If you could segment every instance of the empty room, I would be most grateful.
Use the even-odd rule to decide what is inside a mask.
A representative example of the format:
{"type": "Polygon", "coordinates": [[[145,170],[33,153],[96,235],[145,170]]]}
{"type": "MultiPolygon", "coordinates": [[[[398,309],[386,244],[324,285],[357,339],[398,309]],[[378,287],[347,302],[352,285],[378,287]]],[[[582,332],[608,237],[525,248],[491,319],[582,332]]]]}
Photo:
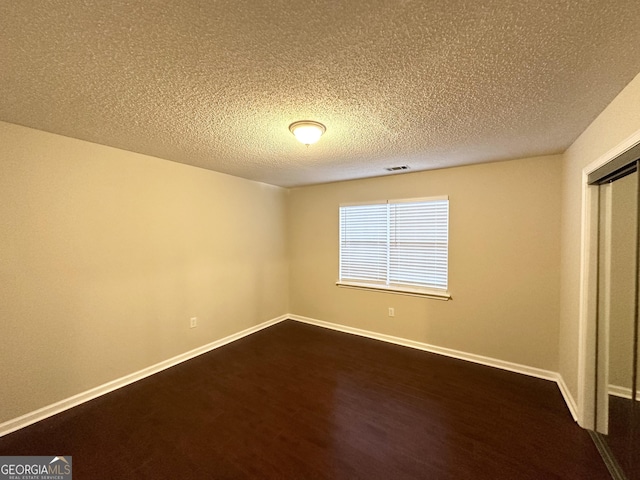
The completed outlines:
{"type": "Polygon", "coordinates": [[[640,4],[637,0],[469,1],[195,1],[3,1],[0,9],[0,479],[401,479],[640,479],[639,291],[640,4]]]}

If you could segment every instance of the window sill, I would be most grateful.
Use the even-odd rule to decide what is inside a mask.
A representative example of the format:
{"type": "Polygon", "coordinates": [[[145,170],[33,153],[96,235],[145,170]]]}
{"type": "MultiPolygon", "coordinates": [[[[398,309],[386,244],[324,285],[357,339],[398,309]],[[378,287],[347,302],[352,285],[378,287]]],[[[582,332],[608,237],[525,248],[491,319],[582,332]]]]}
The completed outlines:
{"type": "Polygon", "coordinates": [[[398,294],[402,295],[423,297],[446,301],[451,299],[451,295],[447,292],[435,290],[425,290],[416,288],[396,286],[390,287],[388,286],[362,283],[352,282],[340,281],[336,283],[336,286],[344,288],[349,288],[379,291],[392,294],[398,294]]]}

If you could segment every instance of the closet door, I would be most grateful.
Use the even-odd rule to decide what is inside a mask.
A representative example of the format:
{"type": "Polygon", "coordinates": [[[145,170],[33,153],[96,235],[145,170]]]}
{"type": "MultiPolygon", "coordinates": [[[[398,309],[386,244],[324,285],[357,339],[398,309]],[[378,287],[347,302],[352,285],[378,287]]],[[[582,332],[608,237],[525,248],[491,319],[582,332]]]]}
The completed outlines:
{"type": "Polygon", "coordinates": [[[607,408],[608,420],[605,439],[617,462],[629,479],[634,469],[634,426],[635,408],[634,391],[636,354],[636,316],[637,260],[638,243],[637,234],[637,187],[638,173],[636,172],[601,186],[600,208],[600,302],[598,330],[599,340],[599,361],[609,365],[598,380],[606,386],[606,401],[601,403],[602,408],[607,408]]]}
{"type": "Polygon", "coordinates": [[[640,480],[640,380],[639,376],[640,372],[640,267],[640,174],[638,174],[638,207],[637,212],[638,232],[637,236],[638,242],[638,248],[636,251],[636,262],[637,266],[636,273],[636,310],[633,353],[634,357],[633,363],[634,367],[632,383],[632,408],[630,424],[629,428],[630,432],[630,440],[629,447],[631,451],[629,461],[630,465],[626,476],[631,480],[640,480]]]}
{"type": "Polygon", "coordinates": [[[640,424],[640,410],[637,393],[638,353],[638,297],[640,277],[638,265],[639,233],[638,209],[639,189],[637,169],[625,170],[624,175],[616,175],[599,184],[598,274],[597,369],[596,415],[597,429],[604,444],[604,457],[608,462],[615,478],[640,480],[640,424]]]}

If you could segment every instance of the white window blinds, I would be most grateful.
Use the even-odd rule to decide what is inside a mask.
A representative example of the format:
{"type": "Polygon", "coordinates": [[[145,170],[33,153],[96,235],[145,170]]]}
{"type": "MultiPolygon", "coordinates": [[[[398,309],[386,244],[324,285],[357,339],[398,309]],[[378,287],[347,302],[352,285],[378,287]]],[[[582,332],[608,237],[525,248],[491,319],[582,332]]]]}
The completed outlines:
{"type": "Polygon", "coordinates": [[[392,201],[382,204],[340,206],[340,281],[354,282],[392,287],[400,287],[404,286],[431,289],[446,290],[448,274],[448,198],[440,198],[400,201],[392,201]]]}

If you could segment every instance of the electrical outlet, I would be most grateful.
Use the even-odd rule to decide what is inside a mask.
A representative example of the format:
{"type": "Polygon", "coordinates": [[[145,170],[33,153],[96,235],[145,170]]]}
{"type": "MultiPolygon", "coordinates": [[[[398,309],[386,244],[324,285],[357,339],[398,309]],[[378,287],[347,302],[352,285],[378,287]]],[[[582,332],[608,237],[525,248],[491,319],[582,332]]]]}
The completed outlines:
{"type": "Polygon", "coordinates": [[[395,309],[393,307],[389,307],[388,312],[388,316],[390,317],[394,317],[395,315],[395,309]]]}
{"type": "Polygon", "coordinates": [[[190,328],[194,328],[197,327],[197,317],[192,317],[190,320],[190,328]]]}

